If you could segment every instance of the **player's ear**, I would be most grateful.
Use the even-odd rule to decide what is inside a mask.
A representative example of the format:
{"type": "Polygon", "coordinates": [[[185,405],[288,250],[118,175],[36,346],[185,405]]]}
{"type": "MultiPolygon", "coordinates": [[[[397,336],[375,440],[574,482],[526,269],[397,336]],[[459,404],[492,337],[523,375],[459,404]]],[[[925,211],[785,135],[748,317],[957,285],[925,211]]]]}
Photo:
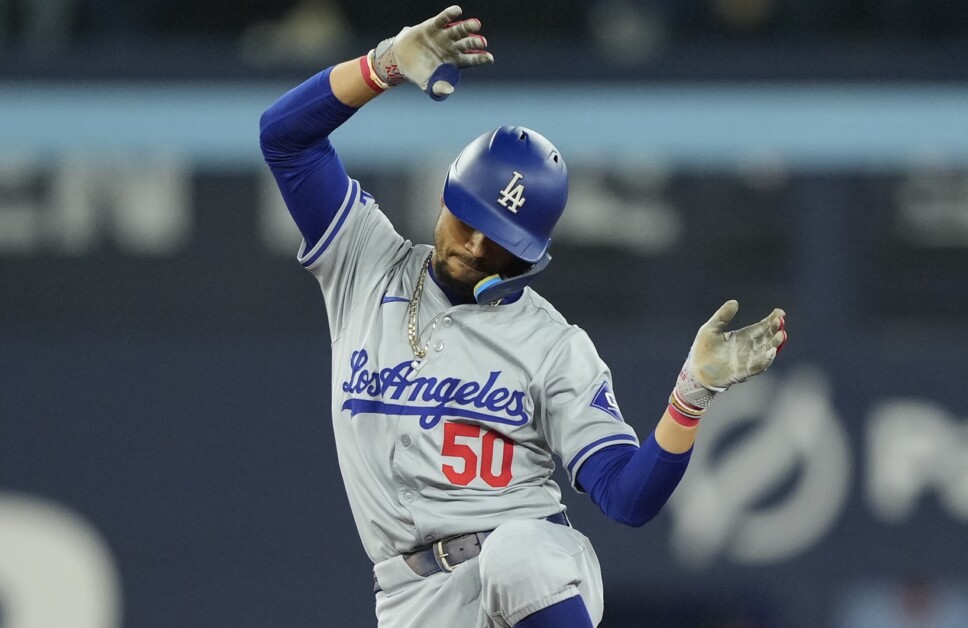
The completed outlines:
{"type": "Polygon", "coordinates": [[[443,197],[441,194],[440,201],[440,210],[438,214],[437,222],[438,226],[444,217],[444,214],[448,211],[443,199],[443,197]]]}

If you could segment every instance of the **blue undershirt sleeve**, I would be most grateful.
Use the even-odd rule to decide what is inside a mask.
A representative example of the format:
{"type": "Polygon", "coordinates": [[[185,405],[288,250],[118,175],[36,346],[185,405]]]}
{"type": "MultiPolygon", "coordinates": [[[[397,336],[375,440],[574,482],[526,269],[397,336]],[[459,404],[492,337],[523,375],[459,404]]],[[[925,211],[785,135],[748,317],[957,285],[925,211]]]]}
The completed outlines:
{"type": "Polygon", "coordinates": [[[650,521],[663,507],[679,483],[688,465],[692,450],[678,454],[667,452],[658,445],[653,434],[640,447],[630,444],[619,444],[600,450],[588,458],[578,470],[577,482],[606,515],[623,524],[638,527],[650,521]]]}
{"type": "Polygon", "coordinates": [[[336,98],[330,86],[329,76],[332,68],[328,68],[283,95],[260,118],[260,144],[263,155],[275,178],[288,208],[309,249],[324,235],[344,200],[349,182],[344,166],[328,139],[331,132],[351,117],[358,109],[345,105],[336,98]]]}

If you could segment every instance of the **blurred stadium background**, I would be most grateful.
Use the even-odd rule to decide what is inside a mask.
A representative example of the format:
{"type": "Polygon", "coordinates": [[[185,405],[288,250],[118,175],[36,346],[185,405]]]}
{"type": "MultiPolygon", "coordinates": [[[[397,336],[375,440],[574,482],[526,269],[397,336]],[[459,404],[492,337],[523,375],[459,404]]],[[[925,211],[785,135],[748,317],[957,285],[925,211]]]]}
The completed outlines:
{"type": "MultiPolygon", "coordinates": [[[[465,12],[481,17],[498,64],[469,74],[453,99],[438,105],[407,87],[373,104],[333,137],[351,172],[373,193],[404,234],[424,242],[429,235],[445,166],[467,141],[501,122],[531,125],[560,145],[573,175],[570,208],[554,245],[555,263],[535,287],[592,336],[614,373],[618,399],[642,435],[650,431],[696,329],[726,297],[740,300],[743,325],[777,305],[787,309],[792,341],[771,373],[725,396],[708,420],[686,479],[665,511],[643,530],[610,523],[584,496],[566,494],[573,521],[597,543],[607,589],[606,627],[968,626],[968,413],[964,406],[968,357],[968,3],[952,0],[536,0],[464,3],[465,12]]],[[[365,52],[380,39],[439,11],[443,3],[314,0],[0,0],[0,628],[150,628],[230,626],[373,626],[372,579],[344,498],[329,428],[327,327],[317,286],[294,261],[298,240],[258,153],[258,116],[283,91],[327,65],[365,52]]]]}

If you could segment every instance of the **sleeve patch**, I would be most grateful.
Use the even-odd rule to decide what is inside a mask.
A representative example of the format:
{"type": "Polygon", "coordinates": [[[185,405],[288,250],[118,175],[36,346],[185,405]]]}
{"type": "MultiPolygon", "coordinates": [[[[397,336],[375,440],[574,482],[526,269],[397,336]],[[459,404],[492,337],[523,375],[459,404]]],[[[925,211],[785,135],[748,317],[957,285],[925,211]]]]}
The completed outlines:
{"type": "Polygon", "coordinates": [[[594,397],[590,405],[605,412],[617,420],[625,422],[618,406],[617,401],[609,386],[607,381],[604,381],[599,388],[594,397]]]}

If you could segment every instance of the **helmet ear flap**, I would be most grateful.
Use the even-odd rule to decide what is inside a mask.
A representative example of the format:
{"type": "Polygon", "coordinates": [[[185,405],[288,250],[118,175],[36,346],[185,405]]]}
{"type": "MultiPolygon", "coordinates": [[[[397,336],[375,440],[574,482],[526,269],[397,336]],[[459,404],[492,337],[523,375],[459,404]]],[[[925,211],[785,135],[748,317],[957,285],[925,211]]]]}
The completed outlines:
{"type": "Polygon", "coordinates": [[[487,304],[497,301],[521,290],[549,265],[551,259],[551,255],[546,253],[541,259],[521,274],[505,277],[496,274],[484,278],[474,287],[474,296],[478,304],[487,304]]]}

